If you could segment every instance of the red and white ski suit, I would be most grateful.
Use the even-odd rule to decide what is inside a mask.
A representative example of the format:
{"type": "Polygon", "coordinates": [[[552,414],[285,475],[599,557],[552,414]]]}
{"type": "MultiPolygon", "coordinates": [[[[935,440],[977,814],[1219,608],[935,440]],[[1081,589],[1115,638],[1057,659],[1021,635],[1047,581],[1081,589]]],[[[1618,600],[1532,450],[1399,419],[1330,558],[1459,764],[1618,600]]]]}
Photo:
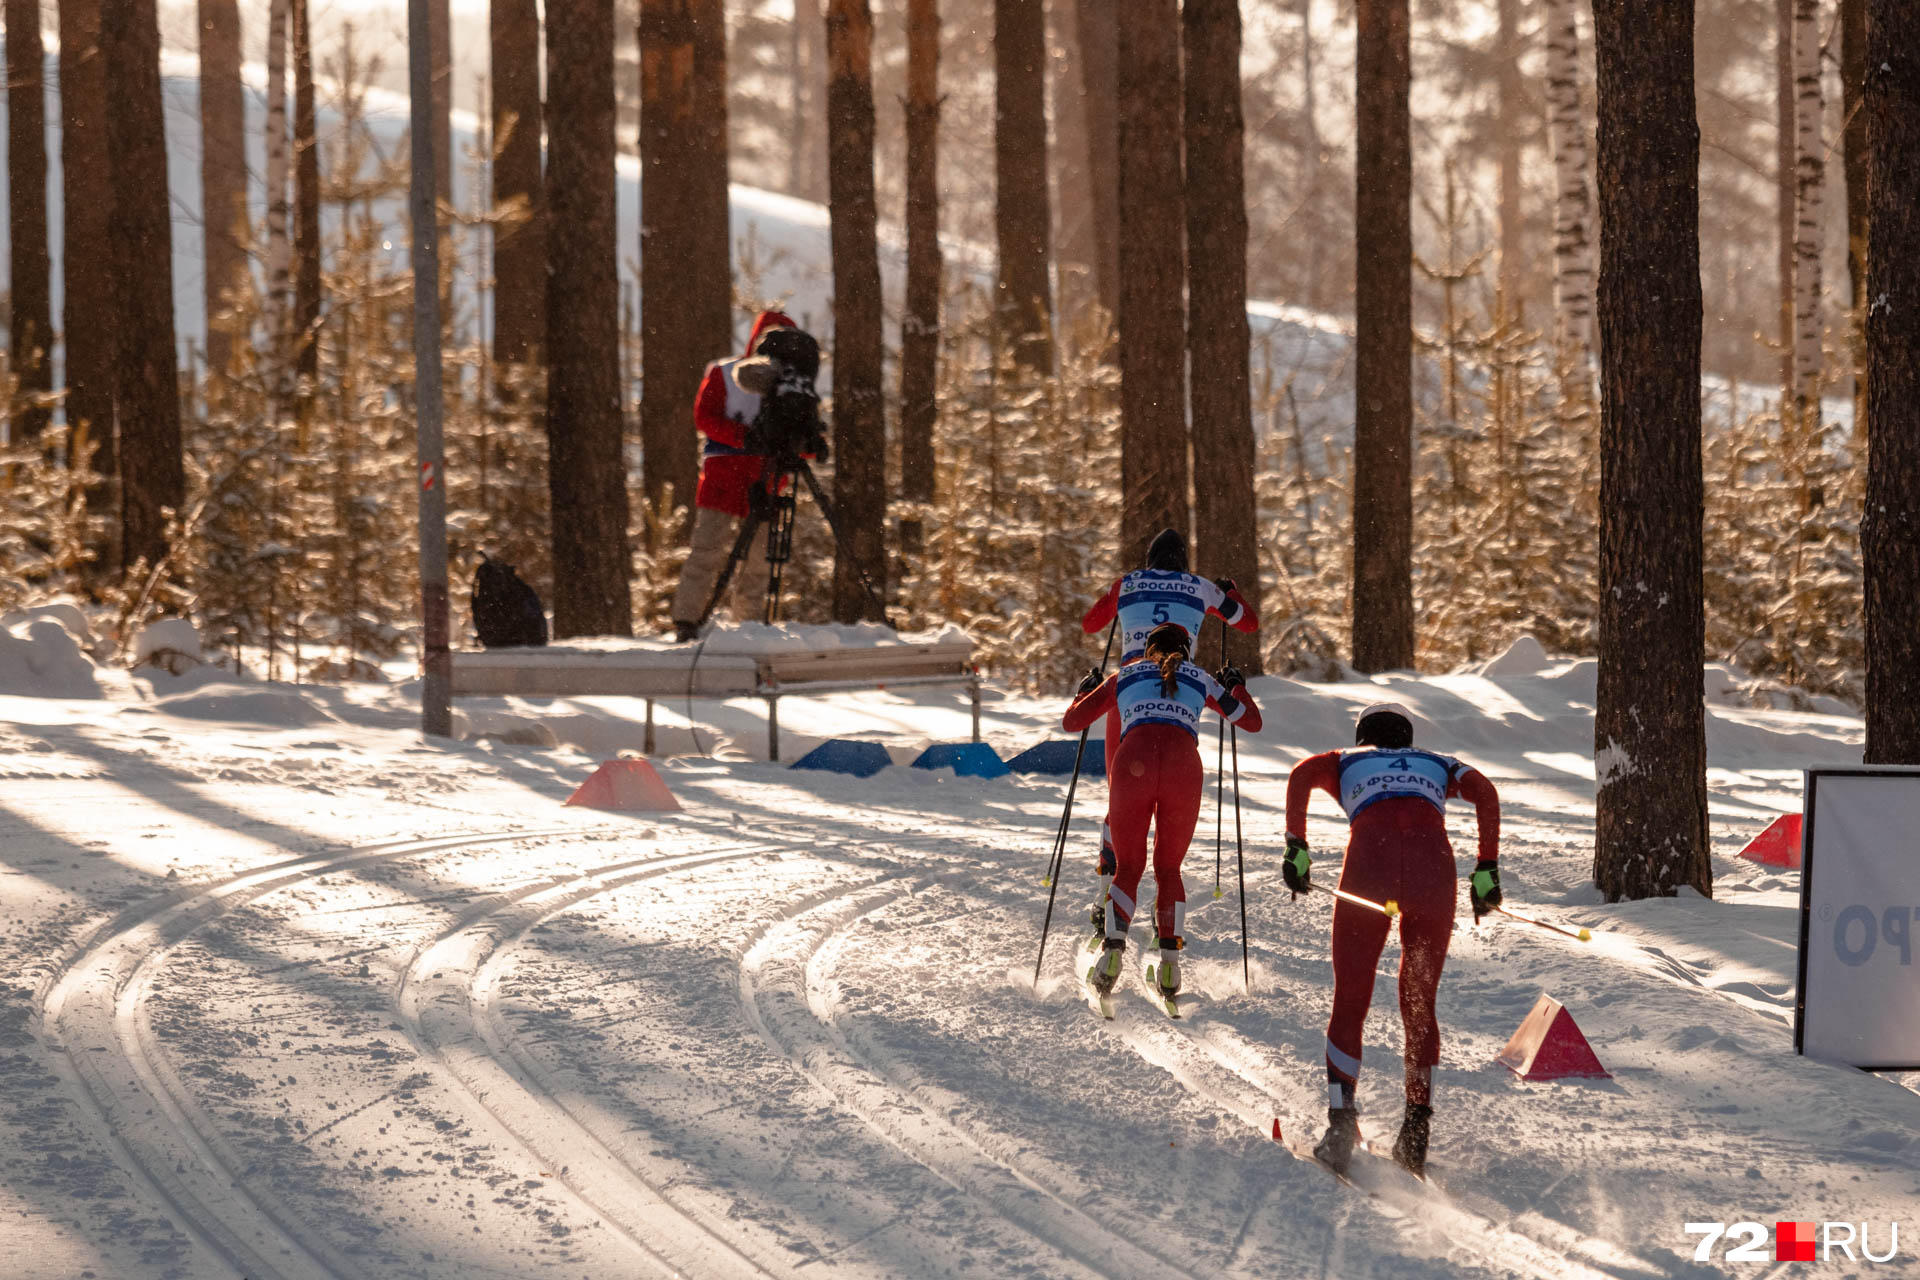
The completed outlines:
{"type": "MultiPolygon", "coordinates": [[[[1435,1003],[1456,910],[1456,873],[1442,809],[1446,800],[1457,796],[1476,806],[1480,859],[1497,859],[1500,819],[1497,792],[1486,776],[1457,760],[1414,749],[1402,751],[1368,748],[1324,753],[1304,760],[1289,775],[1285,830],[1304,839],[1308,803],[1313,789],[1326,790],[1348,813],[1352,827],[1338,887],[1375,902],[1398,901],[1402,954],[1397,983],[1405,1038],[1406,1097],[1410,1103],[1431,1105],[1431,1070],[1441,1055],[1435,1003]]],[[[1377,965],[1392,922],[1377,912],[1337,899],[1332,922],[1333,1007],[1326,1034],[1325,1056],[1332,1107],[1352,1107],[1377,965]]]]}
{"type": "Polygon", "coordinates": [[[1156,881],[1155,919],[1158,937],[1183,937],[1185,893],[1180,868],[1196,825],[1204,789],[1204,772],[1194,726],[1202,702],[1240,728],[1257,734],[1262,725],[1260,712],[1243,686],[1235,686],[1230,694],[1202,670],[1188,663],[1181,668],[1182,682],[1194,691],[1179,723],[1154,713],[1169,704],[1129,706],[1121,682],[1143,679],[1156,686],[1160,678],[1156,664],[1141,661],[1116,672],[1094,690],[1078,697],[1063,717],[1063,727],[1070,732],[1083,729],[1117,708],[1126,720],[1110,770],[1108,820],[1115,860],[1107,905],[1107,937],[1124,938],[1136,909],[1137,892],[1148,862],[1148,829],[1153,828],[1152,864],[1156,881]]]}
{"type": "Polygon", "coordinates": [[[753,354],[766,330],[776,327],[795,327],[793,321],[780,311],[762,311],[752,327],[745,356],[710,364],[695,399],[695,426],[706,439],[696,499],[697,507],[719,510],[740,520],[748,516],[751,488],[762,479],[765,459],[746,450],[746,434],[760,408],[761,397],[738,387],[733,374],[740,362],[753,354]]]}

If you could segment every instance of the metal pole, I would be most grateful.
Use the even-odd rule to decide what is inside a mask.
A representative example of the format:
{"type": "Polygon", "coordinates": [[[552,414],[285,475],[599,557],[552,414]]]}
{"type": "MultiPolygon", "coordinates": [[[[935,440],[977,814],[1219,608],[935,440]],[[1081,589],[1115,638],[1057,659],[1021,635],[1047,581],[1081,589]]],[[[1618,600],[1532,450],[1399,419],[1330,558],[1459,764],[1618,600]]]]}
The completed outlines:
{"type": "Polygon", "coordinates": [[[408,36],[412,174],[410,196],[414,316],[415,390],[419,484],[420,575],[422,599],[422,726],[425,736],[452,736],[442,370],[436,167],[429,0],[408,0],[408,36]]]}

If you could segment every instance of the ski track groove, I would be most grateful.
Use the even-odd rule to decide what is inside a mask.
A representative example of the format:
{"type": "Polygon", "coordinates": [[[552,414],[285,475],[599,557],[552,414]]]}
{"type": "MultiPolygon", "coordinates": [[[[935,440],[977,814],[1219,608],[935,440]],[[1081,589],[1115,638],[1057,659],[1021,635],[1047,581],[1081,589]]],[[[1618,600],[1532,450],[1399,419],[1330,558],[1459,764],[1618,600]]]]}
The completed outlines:
{"type": "Polygon", "coordinates": [[[854,1049],[829,1008],[823,1011],[817,959],[833,937],[912,892],[905,873],[802,898],[749,944],[741,965],[740,996],[751,1022],[767,1044],[888,1144],[1000,1218],[1030,1234],[1037,1243],[1097,1274],[1151,1277],[1190,1274],[1180,1262],[1141,1248],[1089,1215],[1067,1197],[991,1151],[887,1074],[884,1067],[854,1049]]]}
{"type": "MultiPolygon", "coordinates": [[[[1283,1132],[1310,1133],[1314,1112],[1293,1089],[1270,1083],[1280,1073],[1235,1034],[1233,1045],[1221,1045],[1218,1034],[1204,1035],[1194,1027],[1170,1023],[1150,1034],[1135,1025],[1138,1007],[1153,1007],[1147,996],[1136,992],[1127,1015],[1106,1026],[1144,1060],[1166,1071],[1189,1091],[1268,1136],[1273,1119],[1281,1119],[1283,1132]],[[1221,1072],[1236,1078],[1241,1089],[1267,1102],[1274,1114],[1259,1111],[1202,1080],[1202,1075],[1221,1072]],[[1212,1067],[1192,1065],[1192,1055],[1180,1043],[1211,1061],[1212,1067]]],[[[1455,1202],[1454,1198],[1431,1182],[1423,1189],[1400,1185],[1397,1171],[1381,1170],[1387,1177],[1361,1189],[1388,1217],[1399,1220],[1409,1231],[1429,1230],[1460,1252],[1478,1257],[1497,1269],[1517,1270],[1547,1280],[1604,1280],[1614,1273],[1590,1262],[1593,1243],[1558,1223],[1541,1222],[1556,1228],[1560,1241],[1543,1240],[1492,1220],[1455,1202]]],[[[1310,1141],[1291,1137],[1284,1144],[1297,1159],[1315,1164],[1310,1141]]]]}
{"type": "Polygon", "coordinates": [[[585,901],[664,874],[789,850],[782,844],[760,843],[612,863],[483,901],[432,940],[419,946],[404,970],[394,998],[412,1037],[457,1081],[482,1118],[532,1154],[601,1221],[608,1223],[664,1275],[771,1275],[710,1223],[671,1199],[632,1162],[620,1156],[551,1090],[524,1050],[517,1052],[490,1001],[495,957],[544,921],[585,901]]]}
{"type": "Polygon", "coordinates": [[[143,1007],[155,962],[199,928],[233,907],[346,867],[492,843],[590,833],[595,828],[572,827],[429,837],[299,855],[192,888],[183,887],[125,910],[92,931],[47,984],[38,1015],[56,1066],[96,1134],[126,1172],[170,1210],[185,1233],[247,1280],[361,1280],[360,1266],[312,1232],[271,1190],[244,1181],[246,1164],[210,1123],[156,1046],[143,1007]]]}

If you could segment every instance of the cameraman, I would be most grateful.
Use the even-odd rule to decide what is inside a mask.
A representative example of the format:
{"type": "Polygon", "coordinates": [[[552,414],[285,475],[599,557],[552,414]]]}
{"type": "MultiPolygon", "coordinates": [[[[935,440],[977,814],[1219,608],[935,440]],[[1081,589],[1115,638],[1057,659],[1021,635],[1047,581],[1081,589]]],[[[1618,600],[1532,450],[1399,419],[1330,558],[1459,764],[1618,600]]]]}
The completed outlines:
{"type": "MultiPolygon", "coordinates": [[[[747,439],[762,406],[762,395],[740,385],[736,372],[757,353],[769,329],[798,329],[790,317],[778,311],[761,311],[753,326],[746,356],[710,365],[696,398],[695,425],[706,438],[690,550],[674,599],[672,613],[677,641],[696,639],[700,616],[738,535],[740,521],[748,517],[755,487],[762,484],[765,459],[747,439]]],[[[765,556],[767,530],[763,524],[730,583],[735,616],[742,621],[760,619],[770,571],[765,556]]]]}

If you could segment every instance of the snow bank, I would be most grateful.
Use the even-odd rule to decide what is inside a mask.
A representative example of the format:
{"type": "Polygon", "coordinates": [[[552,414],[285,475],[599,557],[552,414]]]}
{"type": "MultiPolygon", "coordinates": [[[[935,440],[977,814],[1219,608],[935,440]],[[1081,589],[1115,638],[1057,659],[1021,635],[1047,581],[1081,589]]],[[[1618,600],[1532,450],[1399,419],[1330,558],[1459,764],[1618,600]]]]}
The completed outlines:
{"type": "Polygon", "coordinates": [[[93,663],[59,612],[60,606],[48,606],[25,615],[11,614],[0,620],[0,693],[47,698],[95,698],[101,695],[93,663]]]}
{"type": "Polygon", "coordinates": [[[177,676],[201,661],[201,643],[193,623],[181,618],[165,618],[143,628],[134,644],[135,667],[155,666],[177,676]]]}
{"type": "Polygon", "coordinates": [[[1503,654],[1483,664],[1478,670],[1481,675],[1491,678],[1537,674],[1552,664],[1545,650],[1538,640],[1530,635],[1524,634],[1516,638],[1503,654]]]}
{"type": "Polygon", "coordinates": [[[212,684],[191,692],[161,698],[152,704],[153,710],[171,716],[197,720],[226,721],[276,727],[306,727],[336,722],[335,718],[312,698],[296,688],[280,685],[264,687],[227,682],[212,684]]]}

